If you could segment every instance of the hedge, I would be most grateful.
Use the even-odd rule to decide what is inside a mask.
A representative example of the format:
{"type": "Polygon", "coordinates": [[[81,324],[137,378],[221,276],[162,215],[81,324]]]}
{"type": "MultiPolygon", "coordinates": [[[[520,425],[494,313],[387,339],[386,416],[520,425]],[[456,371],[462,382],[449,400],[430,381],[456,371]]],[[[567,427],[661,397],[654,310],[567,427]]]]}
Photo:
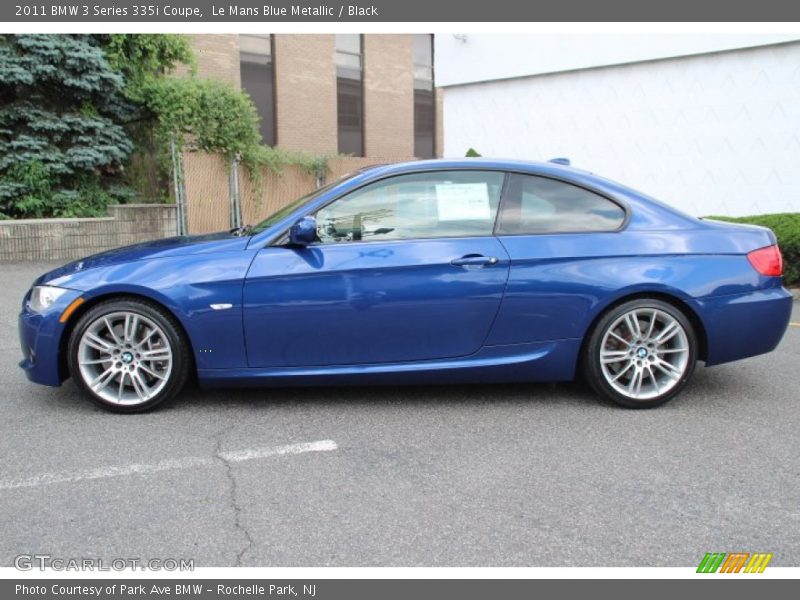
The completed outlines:
{"type": "Polygon", "coordinates": [[[727,217],[711,216],[705,218],[729,222],[751,224],[767,227],[775,233],[784,259],[784,285],[800,285],[800,213],[783,213],[781,214],[771,214],[741,217],[727,217]]]}

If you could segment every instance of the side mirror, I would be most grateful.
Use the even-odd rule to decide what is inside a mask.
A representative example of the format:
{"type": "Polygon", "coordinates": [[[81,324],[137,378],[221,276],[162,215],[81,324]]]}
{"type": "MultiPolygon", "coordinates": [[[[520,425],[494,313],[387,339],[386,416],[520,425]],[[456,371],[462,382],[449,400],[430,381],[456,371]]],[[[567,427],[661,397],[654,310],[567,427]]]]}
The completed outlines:
{"type": "Polygon", "coordinates": [[[315,241],[317,233],[317,226],[316,219],[312,216],[307,216],[294,223],[290,229],[289,234],[290,244],[298,246],[307,246],[315,241]]]}

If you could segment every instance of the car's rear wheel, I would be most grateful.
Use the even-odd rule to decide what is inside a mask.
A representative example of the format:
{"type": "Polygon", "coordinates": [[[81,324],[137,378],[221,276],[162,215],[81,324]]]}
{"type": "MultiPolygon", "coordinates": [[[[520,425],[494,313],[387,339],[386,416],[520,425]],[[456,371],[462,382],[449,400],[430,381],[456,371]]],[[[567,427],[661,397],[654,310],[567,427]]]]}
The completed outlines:
{"type": "Polygon", "coordinates": [[[601,395],[623,406],[633,408],[651,408],[667,402],[682,390],[693,373],[697,357],[697,338],[691,323],[684,313],[671,304],[659,300],[643,298],[626,302],[611,309],[598,322],[591,333],[582,358],[584,374],[590,385],[601,395]]]}
{"type": "Polygon", "coordinates": [[[68,363],[71,374],[78,386],[102,407],[117,412],[128,413],[148,410],[176,395],[185,384],[191,363],[190,353],[181,331],[171,315],[156,305],[133,299],[121,299],[104,302],[93,307],[78,321],[71,335],[68,351],[68,363]]]}

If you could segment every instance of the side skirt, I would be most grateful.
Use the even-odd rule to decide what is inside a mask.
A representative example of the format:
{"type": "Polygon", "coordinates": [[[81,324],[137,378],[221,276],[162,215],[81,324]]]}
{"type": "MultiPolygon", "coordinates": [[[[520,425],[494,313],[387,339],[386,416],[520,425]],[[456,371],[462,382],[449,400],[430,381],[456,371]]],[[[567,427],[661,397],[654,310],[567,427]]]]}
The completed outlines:
{"type": "Polygon", "coordinates": [[[566,339],[546,342],[485,347],[473,355],[461,358],[399,363],[327,366],[226,369],[202,369],[198,371],[199,383],[205,387],[249,386],[377,385],[402,384],[531,382],[547,382],[568,381],[574,379],[581,339],[566,339]]]}

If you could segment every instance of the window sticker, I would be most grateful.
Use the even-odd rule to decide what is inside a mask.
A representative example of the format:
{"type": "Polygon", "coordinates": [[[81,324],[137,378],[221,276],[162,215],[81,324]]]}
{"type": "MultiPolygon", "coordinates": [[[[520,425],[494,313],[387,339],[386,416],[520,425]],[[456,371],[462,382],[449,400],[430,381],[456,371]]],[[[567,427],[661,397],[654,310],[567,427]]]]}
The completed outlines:
{"type": "Polygon", "coordinates": [[[449,183],[436,185],[436,193],[438,217],[439,221],[487,220],[491,220],[491,210],[487,182],[475,183],[455,184],[449,183]]]}

